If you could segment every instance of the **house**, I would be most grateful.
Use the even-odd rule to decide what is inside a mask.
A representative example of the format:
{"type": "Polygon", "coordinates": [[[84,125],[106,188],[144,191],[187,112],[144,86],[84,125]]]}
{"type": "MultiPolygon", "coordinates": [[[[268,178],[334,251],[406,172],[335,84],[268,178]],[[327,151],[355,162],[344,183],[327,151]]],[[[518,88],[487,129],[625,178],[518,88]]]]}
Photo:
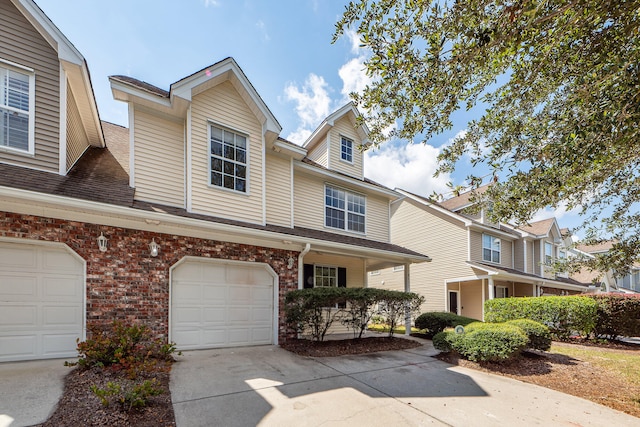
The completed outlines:
{"type": "Polygon", "coordinates": [[[180,349],[189,349],[277,343],[287,338],[282,304],[287,291],[310,286],[367,286],[368,271],[430,261],[427,255],[390,243],[389,209],[401,195],[363,177],[363,154],[356,148],[367,143],[367,129],[357,123],[358,111],[350,103],[329,116],[302,147],[280,137],[281,126],[233,58],[227,58],[172,84],[168,91],[127,76],[110,77],[113,96],[129,105],[129,128],[100,121],[85,59],[31,0],[0,0],[0,72],[5,95],[0,108],[0,361],[75,356],[76,338],[85,339],[87,326],[107,324],[116,319],[145,322],[157,336],[176,342],[180,349]]]}
{"type": "MultiPolygon", "coordinates": [[[[557,222],[554,218],[532,223],[525,227],[517,228],[509,225],[490,223],[486,209],[475,213],[469,209],[473,204],[472,193],[468,192],[438,203],[404,190],[397,190],[403,197],[393,202],[391,209],[391,228],[392,242],[419,252],[429,253],[434,259],[426,269],[424,265],[404,266],[370,272],[370,285],[390,289],[403,289],[403,277],[409,274],[411,290],[424,296],[426,300],[421,311],[449,311],[472,318],[483,319],[484,301],[494,298],[576,294],[588,290],[586,285],[562,274],[555,274],[551,266],[556,259],[566,257],[567,253],[557,222]]],[[[476,191],[483,192],[487,187],[481,187],[476,191]]]]}
{"type": "MultiPolygon", "coordinates": [[[[625,274],[619,275],[615,275],[613,270],[609,270],[604,272],[596,271],[590,271],[584,268],[579,272],[578,280],[588,281],[602,290],[608,292],[636,293],[640,292],[640,264],[636,263],[625,274]]],[[[584,257],[591,258],[609,252],[613,247],[614,241],[609,240],[596,245],[586,245],[579,242],[571,250],[584,257]]]]}

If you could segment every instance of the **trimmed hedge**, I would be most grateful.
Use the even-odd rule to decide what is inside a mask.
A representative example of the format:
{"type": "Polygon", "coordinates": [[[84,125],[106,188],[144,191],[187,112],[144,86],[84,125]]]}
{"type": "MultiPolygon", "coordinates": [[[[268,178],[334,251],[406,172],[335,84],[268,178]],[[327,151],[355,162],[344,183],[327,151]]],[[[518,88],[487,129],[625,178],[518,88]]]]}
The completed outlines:
{"type": "Polygon", "coordinates": [[[509,360],[517,357],[527,345],[529,341],[525,333],[519,327],[505,323],[490,323],[474,322],[467,326],[464,333],[458,334],[453,331],[445,331],[434,336],[434,347],[447,352],[447,348],[454,350],[467,359],[474,361],[496,362],[509,360]]]}
{"type": "Polygon", "coordinates": [[[620,336],[624,336],[633,337],[640,336],[640,295],[634,294],[607,294],[599,294],[587,295],[597,303],[597,317],[595,327],[593,331],[596,337],[601,338],[615,339],[620,336]]]}
{"type": "Polygon", "coordinates": [[[447,328],[459,325],[465,326],[472,322],[476,322],[479,320],[465,317],[449,312],[427,312],[421,314],[415,319],[415,327],[421,330],[426,330],[425,334],[429,337],[433,337],[440,332],[444,331],[447,328]]]}
{"type": "Polygon", "coordinates": [[[389,336],[393,335],[395,328],[404,317],[407,309],[413,316],[417,311],[425,298],[414,293],[369,288],[319,287],[315,288],[297,290],[287,293],[285,297],[285,317],[288,328],[298,333],[309,332],[313,340],[323,341],[327,332],[335,320],[339,319],[346,326],[354,331],[354,335],[360,337],[366,326],[373,316],[380,315],[384,317],[386,322],[390,327],[389,336]]]}
{"type": "Polygon", "coordinates": [[[485,310],[485,322],[504,322],[523,318],[530,319],[543,324],[549,328],[552,338],[566,341],[574,332],[586,336],[592,332],[596,324],[597,304],[595,300],[586,296],[550,296],[548,297],[513,298],[498,298],[486,301],[484,306],[485,310]]]}
{"type": "Polygon", "coordinates": [[[518,319],[516,320],[508,321],[507,324],[517,326],[527,335],[528,339],[527,348],[545,351],[549,350],[551,346],[551,335],[548,327],[538,322],[528,319],[518,319]]]}

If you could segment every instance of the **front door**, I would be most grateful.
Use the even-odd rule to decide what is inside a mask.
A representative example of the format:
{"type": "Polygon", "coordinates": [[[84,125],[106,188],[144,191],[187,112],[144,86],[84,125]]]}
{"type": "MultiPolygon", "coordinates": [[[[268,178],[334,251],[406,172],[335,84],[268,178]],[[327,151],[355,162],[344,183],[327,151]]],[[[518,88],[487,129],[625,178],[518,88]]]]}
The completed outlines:
{"type": "Polygon", "coordinates": [[[458,292],[454,291],[449,291],[449,311],[453,313],[458,314],[458,292]]]}

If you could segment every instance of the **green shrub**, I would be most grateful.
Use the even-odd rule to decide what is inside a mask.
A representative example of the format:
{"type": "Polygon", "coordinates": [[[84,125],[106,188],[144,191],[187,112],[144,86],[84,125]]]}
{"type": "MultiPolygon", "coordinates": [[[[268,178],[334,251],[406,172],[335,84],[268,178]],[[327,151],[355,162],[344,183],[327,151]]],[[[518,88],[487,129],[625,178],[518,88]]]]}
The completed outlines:
{"type": "MultiPolygon", "coordinates": [[[[117,368],[126,370],[133,379],[140,371],[148,371],[154,368],[158,360],[173,361],[173,354],[176,350],[174,343],[167,343],[161,339],[153,339],[150,329],[144,325],[127,325],[119,321],[115,321],[108,327],[92,325],[88,327],[88,339],[82,342],[78,341],[77,349],[79,354],[78,365],[82,368],[116,366],[117,368]]],[[[76,363],[67,363],[68,366],[76,363]]]]}
{"type": "Polygon", "coordinates": [[[490,362],[505,361],[518,356],[528,343],[528,339],[524,332],[516,326],[503,323],[486,323],[476,322],[470,324],[465,328],[465,332],[461,334],[455,334],[455,332],[446,332],[454,335],[448,338],[453,350],[457,351],[462,356],[473,361],[486,361],[490,362]]]}
{"type": "Polygon", "coordinates": [[[435,349],[445,352],[449,352],[452,350],[451,341],[456,332],[448,331],[443,331],[433,335],[432,342],[435,349]]]}
{"type": "Polygon", "coordinates": [[[572,334],[577,333],[586,336],[592,331],[596,323],[597,309],[597,303],[591,298],[584,296],[551,296],[547,297],[517,298],[498,298],[486,301],[484,306],[485,310],[485,322],[502,322],[524,318],[533,320],[543,324],[549,328],[552,338],[563,340],[569,338],[572,334]]]}
{"type": "Polygon", "coordinates": [[[393,334],[399,323],[404,317],[407,310],[411,314],[415,313],[423,302],[424,298],[414,293],[410,293],[369,288],[341,288],[321,287],[291,291],[285,295],[285,317],[288,328],[298,333],[309,332],[313,340],[322,341],[333,323],[337,319],[354,331],[354,335],[360,337],[369,322],[376,316],[384,319],[384,323],[389,327],[389,335],[393,334]]]}
{"type": "Polygon", "coordinates": [[[150,397],[162,394],[163,390],[157,387],[157,381],[155,378],[151,380],[146,380],[141,383],[127,383],[123,384],[112,382],[108,382],[106,388],[102,389],[94,385],[90,386],[91,391],[98,397],[104,406],[108,406],[114,401],[118,403],[124,411],[129,411],[135,408],[140,408],[147,405],[150,397]]]}
{"type": "Polygon", "coordinates": [[[640,295],[635,294],[595,294],[593,295],[587,295],[597,303],[597,319],[593,332],[597,338],[602,338],[615,339],[620,336],[627,336],[631,337],[640,336],[640,295]]]}
{"type": "Polygon", "coordinates": [[[551,346],[551,335],[548,327],[538,322],[528,319],[518,319],[506,322],[507,324],[517,326],[527,335],[528,339],[527,348],[545,351],[549,350],[551,346]]]}
{"type": "Polygon", "coordinates": [[[473,319],[448,312],[428,312],[420,314],[415,321],[415,327],[421,330],[426,330],[425,333],[428,337],[433,337],[438,333],[450,327],[454,327],[458,325],[466,326],[470,323],[478,321],[477,319],[473,319]]]}

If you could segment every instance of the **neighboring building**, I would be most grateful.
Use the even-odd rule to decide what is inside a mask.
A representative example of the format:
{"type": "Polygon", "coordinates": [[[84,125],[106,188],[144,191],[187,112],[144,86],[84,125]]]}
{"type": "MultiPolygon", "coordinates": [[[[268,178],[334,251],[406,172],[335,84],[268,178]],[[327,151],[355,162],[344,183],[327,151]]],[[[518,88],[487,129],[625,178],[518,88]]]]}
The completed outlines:
{"type": "MultiPolygon", "coordinates": [[[[409,273],[411,290],[421,294],[427,299],[421,311],[449,311],[472,318],[483,319],[484,301],[494,298],[576,294],[588,290],[587,286],[562,274],[554,274],[550,265],[557,259],[567,256],[567,251],[555,218],[533,223],[526,227],[517,228],[503,224],[489,222],[487,212],[467,213],[472,205],[469,192],[442,202],[437,203],[403,190],[396,190],[405,197],[392,203],[391,214],[391,236],[392,242],[419,252],[429,253],[434,260],[428,265],[400,266],[370,273],[370,285],[391,289],[403,289],[403,277],[408,273],[402,269],[411,268],[409,273]]],[[[484,191],[484,186],[477,191],[484,191]]]]}
{"type": "Polygon", "coordinates": [[[105,324],[117,319],[147,322],[157,335],[175,341],[181,349],[277,343],[287,338],[282,307],[285,292],[308,286],[367,286],[367,272],[429,261],[427,255],[390,243],[390,204],[401,195],[363,177],[363,154],[356,148],[367,143],[367,129],[357,124],[358,111],[350,104],[330,115],[302,147],[278,137],[282,128],[234,60],[229,57],[172,84],[168,91],[129,77],[111,76],[112,94],[129,105],[129,129],[100,121],[84,58],[31,0],[0,0],[0,70],[5,97],[0,99],[0,355],[0,361],[74,356],[77,338],[84,339],[87,325],[105,324]]]}
{"type": "MultiPolygon", "coordinates": [[[[578,280],[583,280],[591,282],[602,290],[608,292],[613,292],[636,293],[640,292],[640,264],[636,264],[629,271],[622,275],[616,276],[612,270],[604,272],[591,272],[585,269],[579,273],[578,280]]],[[[613,245],[613,241],[606,241],[597,245],[591,245],[577,244],[573,250],[587,257],[592,257],[609,252],[613,245]]]]}

